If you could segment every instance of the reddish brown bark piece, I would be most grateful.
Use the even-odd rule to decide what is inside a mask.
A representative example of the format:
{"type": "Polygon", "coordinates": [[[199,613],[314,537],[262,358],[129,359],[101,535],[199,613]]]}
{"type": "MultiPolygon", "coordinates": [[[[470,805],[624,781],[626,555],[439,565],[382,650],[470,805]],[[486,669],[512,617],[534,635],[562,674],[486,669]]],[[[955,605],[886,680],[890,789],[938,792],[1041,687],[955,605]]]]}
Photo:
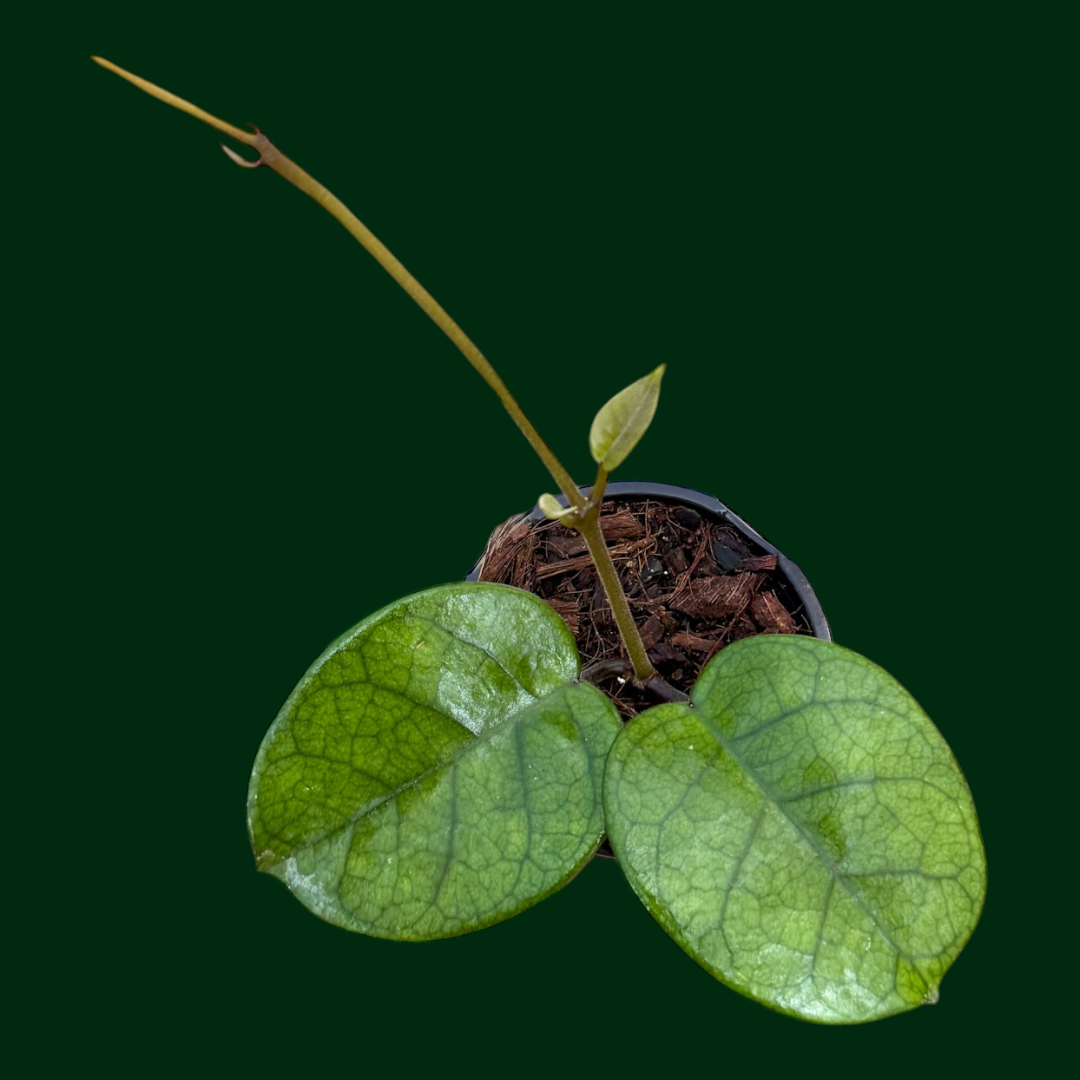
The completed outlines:
{"type": "Polygon", "coordinates": [[[671,607],[696,619],[716,619],[726,616],[737,616],[745,610],[761,582],[760,575],[742,573],[738,574],[699,579],[690,582],[684,591],[671,599],[671,607]]]}
{"type": "MultiPolygon", "coordinates": [[[[535,573],[538,581],[569,573],[574,574],[591,564],[587,554],[573,558],[558,560],[554,562],[542,564],[537,567],[535,573]]],[[[498,580],[485,577],[482,580],[498,580]]]]}
{"type": "Polygon", "coordinates": [[[558,536],[550,534],[544,538],[550,554],[559,560],[564,560],[586,552],[587,546],[583,538],[578,534],[574,533],[566,536],[558,536]]]}
{"type": "Polygon", "coordinates": [[[666,557],[666,563],[668,568],[671,573],[677,575],[682,573],[688,569],[690,564],[685,549],[679,547],[670,552],[666,557]]]}
{"type": "Polygon", "coordinates": [[[577,600],[570,600],[553,597],[546,601],[566,623],[572,634],[577,635],[580,628],[580,614],[577,600]]]}
{"type": "Polygon", "coordinates": [[[687,657],[669,643],[662,643],[653,648],[649,649],[648,653],[650,660],[654,665],[673,661],[682,664],[687,663],[687,657]]]}
{"type": "Polygon", "coordinates": [[[516,580],[528,576],[526,568],[532,561],[536,540],[532,526],[519,515],[506,521],[493,532],[480,562],[479,581],[501,581],[516,580]]]}
{"type": "Polygon", "coordinates": [[[695,652],[708,652],[712,650],[716,643],[715,639],[709,639],[686,632],[680,632],[673,635],[669,640],[672,645],[679,648],[695,652]]]}
{"type": "Polygon", "coordinates": [[[777,556],[770,554],[758,556],[747,556],[743,558],[742,563],[744,570],[751,571],[775,570],[777,566],[777,556]]]}
{"type": "Polygon", "coordinates": [[[772,592],[764,592],[754,597],[749,604],[749,610],[752,617],[757,624],[765,633],[795,633],[797,629],[793,618],[772,592]]]}
{"type": "Polygon", "coordinates": [[[608,541],[641,539],[645,534],[645,528],[629,509],[623,509],[609,515],[601,516],[600,525],[603,536],[608,541]]]}
{"type": "Polygon", "coordinates": [[[660,618],[655,615],[651,615],[644,624],[639,627],[639,630],[643,643],[647,649],[652,649],[660,642],[664,635],[665,629],[664,624],[660,618]]]}

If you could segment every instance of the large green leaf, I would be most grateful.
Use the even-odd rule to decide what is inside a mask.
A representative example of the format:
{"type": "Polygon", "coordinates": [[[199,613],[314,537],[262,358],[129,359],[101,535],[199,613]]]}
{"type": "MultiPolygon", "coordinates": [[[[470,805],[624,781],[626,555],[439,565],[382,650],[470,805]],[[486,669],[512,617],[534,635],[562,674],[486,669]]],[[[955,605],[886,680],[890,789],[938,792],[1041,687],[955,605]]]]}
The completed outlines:
{"type": "Polygon", "coordinates": [[[857,654],[817,639],[765,635],[732,644],[705,667],[692,693],[693,707],[667,703],[645,712],[625,727],[612,748],[605,776],[604,802],[610,841],[636,893],[672,937],[699,963],[732,988],[780,1010],[818,1022],[847,1023],[883,1017],[937,999],[937,984],[974,929],[985,892],[985,861],[971,795],[947,744],[913,699],[892,677],[857,654]]]}
{"type": "Polygon", "coordinates": [[[249,791],[249,829],[258,867],[281,878],[308,908],[332,923],[376,936],[416,940],[463,934],[512,916],[562,886],[588,860],[604,836],[600,797],[603,761],[621,725],[611,702],[590,684],[577,684],[579,653],[565,624],[539,597],[498,584],[457,584],[417,594],[374,614],[330,646],[299,683],[269,730],[256,758],[249,791]]]}

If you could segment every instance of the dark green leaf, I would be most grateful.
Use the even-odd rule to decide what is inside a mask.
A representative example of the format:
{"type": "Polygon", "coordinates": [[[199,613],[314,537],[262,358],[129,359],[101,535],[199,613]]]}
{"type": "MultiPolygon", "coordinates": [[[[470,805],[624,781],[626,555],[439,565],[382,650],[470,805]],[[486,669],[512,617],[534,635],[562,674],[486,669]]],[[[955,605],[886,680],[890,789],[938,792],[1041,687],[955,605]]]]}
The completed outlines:
{"type": "Polygon", "coordinates": [[[871,1020],[936,1000],[939,981],[974,929],[985,892],[985,861],[973,804],[966,783],[944,740],[912,698],[891,676],[856,654],[817,639],[769,635],[746,639],[727,648],[704,669],[692,693],[693,708],[673,703],[646,711],[623,730],[612,749],[605,778],[605,811],[611,843],[635,891],[666,930],[695,960],[728,985],[772,1007],[818,1022],[839,1023],[871,1020]]]}
{"type": "Polygon", "coordinates": [[[376,936],[415,940],[456,935],[508,918],[562,886],[588,860],[604,835],[600,794],[604,758],[620,726],[614,707],[593,685],[575,683],[580,660],[567,626],[545,602],[530,594],[498,584],[459,584],[416,594],[372,616],[331,645],[300,682],[273,723],[258,753],[249,790],[249,829],[259,868],[280,877],[306,906],[330,922],[376,936]]]}

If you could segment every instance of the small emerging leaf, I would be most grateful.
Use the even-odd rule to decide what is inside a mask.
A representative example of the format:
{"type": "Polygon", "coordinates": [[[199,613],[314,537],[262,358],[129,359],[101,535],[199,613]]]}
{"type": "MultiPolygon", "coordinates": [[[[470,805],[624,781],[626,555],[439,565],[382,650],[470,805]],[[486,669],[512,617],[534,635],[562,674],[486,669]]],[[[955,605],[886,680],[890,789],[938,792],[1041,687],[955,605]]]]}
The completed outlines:
{"type": "Polygon", "coordinates": [[[545,493],[539,497],[537,505],[543,514],[550,520],[564,521],[577,517],[577,509],[571,506],[563,507],[551,494],[545,493]]]}
{"type": "Polygon", "coordinates": [[[652,421],[658,402],[661,380],[667,365],[662,364],[652,372],[615,395],[603,406],[594,419],[590,432],[590,451],[595,461],[609,473],[621,464],[640,440],[652,421]]]}
{"type": "Polygon", "coordinates": [[[985,859],[971,795],[947,744],[913,699],[890,675],[855,653],[812,638],[764,635],[733,643],[705,667],[692,693],[693,707],[669,703],[646,711],[623,729],[609,755],[603,800],[611,843],[635,891],[652,914],[689,955],[723,982],[773,1008],[821,1023],[853,1023],[887,1016],[937,999],[940,980],[969,937],[981,911],[985,889],[985,859]]]}
{"type": "Polygon", "coordinates": [[[621,725],[610,701],[590,684],[577,684],[579,657],[573,639],[561,618],[540,598],[505,585],[459,584],[419,593],[376,613],[331,645],[296,687],[266,735],[255,762],[249,790],[249,832],[259,868],[280,878],[308,908],[331,923],[378,937],[418,940],[457,935],[503,920],[537,902],[573,877],[604,838],[600,795],[604,759],[621,725]]]}

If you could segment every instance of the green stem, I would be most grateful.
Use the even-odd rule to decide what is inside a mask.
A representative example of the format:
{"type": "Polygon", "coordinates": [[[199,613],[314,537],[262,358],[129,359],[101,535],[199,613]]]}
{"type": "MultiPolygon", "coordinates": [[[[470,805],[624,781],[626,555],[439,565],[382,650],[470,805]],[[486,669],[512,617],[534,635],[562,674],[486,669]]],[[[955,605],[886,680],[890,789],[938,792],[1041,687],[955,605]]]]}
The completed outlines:
{"type": "Polygon", "coordinates": [[[585,499],[567,471],[537,432],[490,363],[458,325],[388,249],[338,198],[280,151],[256,128],[254,134],[242,131],[166,90],[123,69],[107,60],[94,56],[93,60],[153,96],[193,116],[219,131],[258,151],[259,159],[249,163],[227,147],[223,147],[232,160],[247,167],[266,165],[316,201],[347,229],[450,339],[495,393],[572,505],[584,508],[585,499]]]}
{"type": "Polygon", "coordinates": [[[601,466],[584,512],[574,526],[581,534],[599,575],[601,583],[609,601],[616,624],[633,668],[636,681],[642,685],[657,675],[648,657],[644,644],[632,615],[615,566],[603,537],[599,521],[601,503],[607,482],[608,472],[601,466]]]}
{"type": "Polygon", "coordinates": [[[599,510],[608,475],[601,466],[590,499],[586,500],[563,466],[544,442],[492,366],[466,334],[403,265],[339,199],[273,145],[256,127],[253,133],[244,132],[165,90],[96,55],[93,60],[156,98],[199,119],[215,129],[258,151],[259,157],[250,163],[228,148],[222,147],[233,161],[247,168],[265,164],[320,204],[354,236],[458,348],[498,397],[572,505],[582,512],[578,527],[596,566],[637,679],[641,684],[656,677],[626,600],[599,525],[599,510]]]}

